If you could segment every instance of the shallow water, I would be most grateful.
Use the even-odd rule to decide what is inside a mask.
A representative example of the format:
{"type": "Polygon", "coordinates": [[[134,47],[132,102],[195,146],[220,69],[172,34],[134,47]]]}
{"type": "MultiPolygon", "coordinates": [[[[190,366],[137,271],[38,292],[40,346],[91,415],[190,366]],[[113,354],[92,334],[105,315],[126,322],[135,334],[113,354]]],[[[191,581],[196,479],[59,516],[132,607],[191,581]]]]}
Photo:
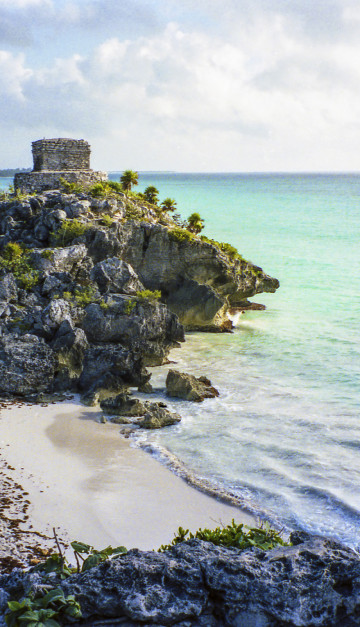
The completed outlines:
{"type": "MultiPolygon", "coordinates": [[[[360,341],[358,332],[360,316],[360,257],[358,253],[360,175],[196,175],[164,175],[147,177],[142,186],[155,183],[161,197],[174,196],[184,217],[196,209],[206,221],[206,235],[235,244],[241,253],[280,280],[281,287],[276,294],[259,295],[253,300],[267,304],[266,312],[249,312],[240,317],[234,335],[189,334],[186,345],[171,354],[179,369],[209,376],[220,391],[220,397],[195,406],[182,402],[172,404],[184,417],[180,425],[148,436],[154,443],[167,447],[194,471],[245,498],[252,509],[289,528],[299,528],[336,537],[355,547],[360,543],[360,341]]],[[[154,383],[162,387],[168,367],[154,370],[154,383]]]]}

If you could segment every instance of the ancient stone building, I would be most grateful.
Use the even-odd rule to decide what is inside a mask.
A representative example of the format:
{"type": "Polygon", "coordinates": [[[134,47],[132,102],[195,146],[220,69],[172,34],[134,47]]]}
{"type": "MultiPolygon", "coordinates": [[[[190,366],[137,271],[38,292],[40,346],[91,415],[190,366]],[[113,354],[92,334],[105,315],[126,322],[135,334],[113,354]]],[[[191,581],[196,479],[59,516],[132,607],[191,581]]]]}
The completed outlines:
{"type": "Polygon", "coordinates": [[[71,183],[78,183],[86,187],[100,181],[107,180],[107,173],[90,169],[90,146],[88,142],[82,139],[78,140],[66,138],[57,138],[55,139],[43,139],[32,142],[33,171],[29,173],[16,173],[14,179],[14,188],[26,192],[36,192],[51,189],[60,189],[62,186],[61,179],[71,183]]]}

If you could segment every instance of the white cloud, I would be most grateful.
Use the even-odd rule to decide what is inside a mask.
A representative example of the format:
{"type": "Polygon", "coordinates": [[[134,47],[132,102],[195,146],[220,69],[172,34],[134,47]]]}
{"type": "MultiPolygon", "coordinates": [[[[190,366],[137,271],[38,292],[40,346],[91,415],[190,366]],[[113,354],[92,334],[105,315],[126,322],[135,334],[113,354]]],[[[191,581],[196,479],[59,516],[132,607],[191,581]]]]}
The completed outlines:
{"type": "MultiPolygon", "coordinates": [[[[23,55],[0,52],[1,89],[12,98],[13,105],[6,110],[6,123],[29,128],[40,137],[50,133],[87,137],[94,145],[94,155],[98,154],[96,166],[114,169],[128,166],[143,169],[247,170],[256,169],[359,169],[358,140],[360,109],[360,69],[357,62],[360,44],[351,37],[339,37],[335,42],[323,37],[311,37],[302,26],[311,22],[314,31],[316,19],[307,10],[301,14],[298,2],[292,4],[293,11],[281,11],[282,0],[272,2],[273,10],[261,10],[267,3],[260,2],[251,14],[250,2],[243,14],[232,0],[224,0],[224,17],[217,31],[172,22],[151,34],[120,38],[112,33],[89,53],[64,54],[31,68],[23,55]],[[233,26],[230,37],[224,36],[222,28],[228,29],[231,21],[233,26]]],[[[82,4],[74,2],[67,5],[68,19],[77,21],[82,4]]],[[[330,3],[329,21],[340,14],[340,1],[330,3]]],[[[341,28],[347,28],[348,14],[343,10],[341,28]]],[[[100,3],[88,3],[88,16],[100,3]]],[[[217,2],[213,0],[209,5],[209,17],[217,2]]]]}

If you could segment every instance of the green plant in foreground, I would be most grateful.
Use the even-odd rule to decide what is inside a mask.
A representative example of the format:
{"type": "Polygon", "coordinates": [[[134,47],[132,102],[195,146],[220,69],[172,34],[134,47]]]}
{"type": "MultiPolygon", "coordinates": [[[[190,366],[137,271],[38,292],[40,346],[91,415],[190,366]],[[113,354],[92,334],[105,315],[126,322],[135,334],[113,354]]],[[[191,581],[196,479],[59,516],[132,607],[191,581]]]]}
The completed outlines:
{"type": "Polygon", "coordinates": [[[69,182],[65,179],[62,177],[60,177],[60,183],[62,187],[63,190],[67,193],[80,193],[84,191],[84,186],[76,182],[69,182]]]}
{"type": "Polygon", "coordinates": [[[269,550],[278,546],[289,546],[282,538],[279,532],[273,529],[266,523],[262,527],[252,528],[243,525],[242,523],[236,524],[233,518],[232,524],[214,529],[199,529],[194,534],[180,527],[172,540],[171,544],[161,546],[159,552],[165,551],[178,544],[184,541],[195,538],[213,543],[218,546],[233,547],[243,550],[252,547],[256,547],[265,550],[269,550]]]}
{"type": "Polygon", "coordinates": [[[31,265],[29,259],[30,255],[30,251],[25,251],[17,242],[9,242],[4,248],[0,257],[0,266],[12,273],[22,288],[29,290],[37,284],[39,279],[39,274],[31,265]]]}
{"type": "Polygon", "coordinates": [[[25,596],[21,601],[12,601],[8,602],[8,609],[5,615],[5,621],[8,627],[60,627],[64,618],[67,623],[69,619],[78,620],[81,616],[81,611],[80,606],[73,595],[65,597],[62,588],[55,588],[42,595],[39,591],[34,595],[25,596]],[[56,620],[61,619],[61,624],[56,620]]]}

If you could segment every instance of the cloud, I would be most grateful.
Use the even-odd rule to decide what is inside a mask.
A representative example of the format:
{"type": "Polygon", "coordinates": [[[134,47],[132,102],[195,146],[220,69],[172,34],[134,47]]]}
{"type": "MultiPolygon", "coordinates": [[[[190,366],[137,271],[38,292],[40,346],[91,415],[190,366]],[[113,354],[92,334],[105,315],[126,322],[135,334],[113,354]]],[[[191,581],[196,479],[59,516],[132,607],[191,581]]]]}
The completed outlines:
{"type": "MultiPolygon", "coordinates": [[[[223,0],[220,18],[218,0],[198,0],[194,14],[194,2],[152,1],[113,3],[98,1],[61,3],[61,20],[76,24],[83,20],[89,30],[102,9],[103,23],[108,25],[110,33],[85,53],[81,45],[75,53],[67,54],[66,43],[57,55],[32,65],[25,55],[0,51],[1,102],[5,109],[5,121],[34,139],[51,134],[88,138],[93,144],[97,167],[111,168],[225,170],[280,169],[354,169],[360,167],[357,144],[360,114],[360,93],[359,42],[351,36],[357,5],[339,0],[318,3],[315,9],[307,1],[289,3],[281,0],[252,2],[223,0]],[[146,28],[120,36],[110,21],[111,5],[114,24],[121,14],[132,25],[139,11],[150,20],[146,28]],[[179,18],[160,27],[161,21],[169,16],[179,18]],[[326,17],[328,30],[321,25],[326,17]]],[[[50,0],[46,3],[49,13],[54,7],[50,0]]]]}

